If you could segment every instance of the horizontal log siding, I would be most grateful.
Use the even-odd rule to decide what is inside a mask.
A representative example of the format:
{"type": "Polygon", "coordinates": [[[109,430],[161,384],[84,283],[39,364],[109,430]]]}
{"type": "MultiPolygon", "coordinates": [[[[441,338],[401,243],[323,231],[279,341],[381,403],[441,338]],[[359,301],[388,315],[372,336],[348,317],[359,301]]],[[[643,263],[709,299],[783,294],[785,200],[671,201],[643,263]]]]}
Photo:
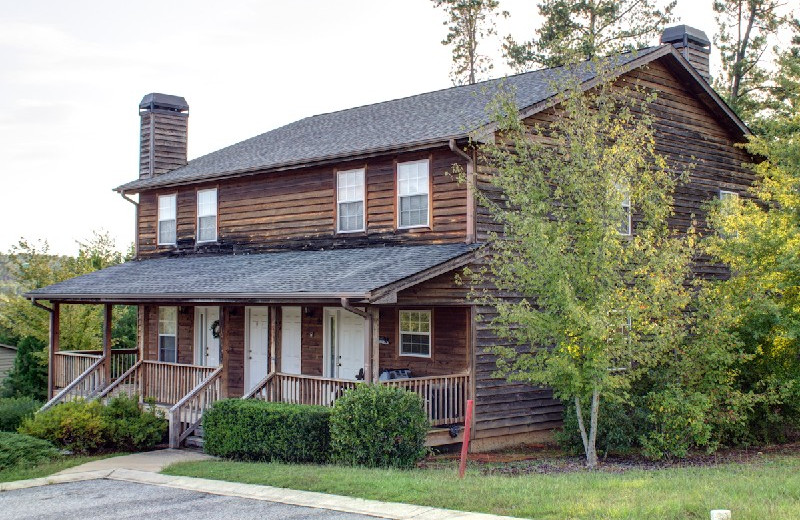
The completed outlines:
{"type": "MultiPolygon", "coordinates": [[[[663,63],[657,61],[642,69],[638,69],[626,75],[623,80],[636,80],[658,91],[658,97],[651,109],[656,132],[657,150],[666,157],[674,171],[690,171],[689,182],[677,188],[675,195],[674,215],[670,219],[670,226],[684,231],[695,217],[700,232],[707,231],[703,203],[718,197],[719,189],[735,191],[743,195],[754,179],[749,170],[742,165],[750,158],[734,144],[739,140],[663,63]]],[[[515,384],[493,377],[497,358],[488,350],[494,345],[512,346],[498,339],[488,325],[495,314],[492,307],[478,307],[479,320],[476,325],[476,438],[496,437],[553,428],[561,424],[561,406],[550,390],[515,384]]],[[[501,232],[485,208],[478,207],[477,232],[479,241],[485,241],[490,231],[501,232]]],[[[695,266],[696,274],[703,276],[725,276],[725,268],[700,257],[695,266]]],[[[477,186],[496,200],[499,194],[490,184],[491,171],[479,166],[477,173],[477,186]]],[[[552,109],[530,117],[526,122],[530,125],[547,125],[556,115],[552,109]]],[[[454,291],[440,286],[432,291],[454,291]]],[[[400,294],[411,294],[411,290],[400,294]]]]}
{"type": "Polygon", "coordinates": [[[301,371],[303,375],[318,376],[323,376],[323,306],[306,306],[301,308],[301,371]]]}
{"type": "MultiPolygon", "coordinates": [[[[177,359],[179,363],[188,364],[194,364],[194,307],[178,307],[177,354],[177,359]]],[[[144,324],[143,337],[145,338],[144,347],[144,360],[158,361],[158,306],[152,305],[143,305],[146,323],[144,324]]]]}
{"type": "Polygon", "coordinates": [[[140,194],[139,220],[137,226],[139,237],[139,257],[148,257],[172,253],[211,252],[238,252],[295,248],[320,248],[399,243],[403,242],[428,243],[463,242],[466,237],[466,187],[448,174],[455,163],[464,162],[448,149],[440,149],[429,153],[379,157],[356,163],[351,162],[329,167],[319,167],[292,171],[260,174],[215,183],[149,191],[140,194]],[[432,228],[398,230],[396,224],[395,161],[415,160],[428,157],[431,161],[432,185],[432,228]],[[366,166],[366,199],[367,233],[335,234],[335,170],[366,166]],[[195,246],[196,220],[196,189],[218,187],[218,214],[219,234],[218,243],[195,246]],[[177,246],[157,247],[157,195],[177,192],[177,246]]]}
{"type": "Polygon", "coordinates": [[[404,307],[380,308],[379,335],[389,340],[387,344],[380,345],[379,369],[411,369],[413,377],[447,375],[465,372],[468,368],[468,319],[469,309],[464,307],[446,307],[428,308],[421,306],[415,306],[408,309],[433,310],[433,327],[432,354],[431,358],[425,358],[399,355],[398,311],[404,307]]]}
{"type": "Polygon", "coordinates": [[[222,357],[221,362],[223,366],[222,381],[223,391],[227,397],[242,397],[244,390],[245,335],[245,306],[222,306],[221,311],[221,328],[220,339],[222,343],[222,357]]]}
{"type": "Polygon", "coordinates": [[[150,111],[141,112],[140,139],[140,177],[147,177],[151,174],[162,174],[182,166],[186,164],[187,150],[188,114],[168,113],[158,110],[154,112],[150,111]],[[151,129],[154,135],[151,141],[151,129]],[[151,142],[154,146],[151,153],[151,142]],[[151,166],[151,155],[154,162],[151,166]]]}

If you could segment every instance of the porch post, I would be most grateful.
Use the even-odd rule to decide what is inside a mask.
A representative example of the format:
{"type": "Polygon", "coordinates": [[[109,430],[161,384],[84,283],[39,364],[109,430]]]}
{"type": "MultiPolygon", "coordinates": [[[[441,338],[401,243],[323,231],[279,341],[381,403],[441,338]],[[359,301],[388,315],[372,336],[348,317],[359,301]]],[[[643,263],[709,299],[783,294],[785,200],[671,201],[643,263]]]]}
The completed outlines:
{"type": "Polygon", "coordinates": [[[54,372],[55,358],[55,353],[59,351],[60,331],[60,308],[59,303],[52,303],[52,311],[50,314],[49,341],[48,385],[48,400],[55,396],[53,391],[55,371],[54,372]]]}
{"type": "Polygon", "coordinates": [[[269,332],[270,336],[269,347],[269,365],[268,372],[273,373],[277,371],[277,343],[278,339],[277,326],[278,321],[277,317],[280,307],[273,305],[269,306],[269,332]]]}
{"type": "Polygon", "coordinates": [[[105,384],[110,384],[111,380],[111,355],[112,333],[112,316],[113,304],[104,304],[104,311],[103,336],[103,354],[104,358],[103,369],[105,384]]]}
{"type": "Polygon", "coordinates": [[[372,368],[371,381],[376,383],[379,379],[380,367],[380,308],[371,308],[370,311],[372,315],[372,336],[371,340],[372,346],[372,350],[371,354],[372,360],[372,368]]]}
{"type": "Polygon", "coordinates": [[[374,327],[373,320],[373,313],[371,307],[367,307],[365,312],[360,315],[366,320],[364,343],[364,382],[368,383],[372,382],[373,363],[372,356],[372,339],[374,327]]]}

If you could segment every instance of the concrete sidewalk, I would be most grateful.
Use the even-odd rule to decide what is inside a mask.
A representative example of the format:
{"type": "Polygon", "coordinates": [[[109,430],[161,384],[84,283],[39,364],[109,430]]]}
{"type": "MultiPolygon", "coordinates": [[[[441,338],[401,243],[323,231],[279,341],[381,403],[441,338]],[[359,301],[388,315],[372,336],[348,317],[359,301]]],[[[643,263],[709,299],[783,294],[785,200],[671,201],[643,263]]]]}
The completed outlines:
{"type": "Polygon", "coordinates": [[[171,464],[179,462],[203,460],[209,460],[215,458],[199,452],[173,449],[165,449],[122,456],[112,457],[87,463],[64,470],[55,475],[59,475],[123,469],[158,473],[171,464]]]}
{"type": "Polygon", "coordinates": [[[0,493],[41,486],[102,479],[116,480],[199,492],[214,495],[262,500],[271,502],[398,520],[497,520],[511,517],[465,512],[399,503],[392,503],[313,492],[188,477],[163,475],[156,472],[174,462],[208,459],[212,457],[198,453],[180,450],[161,450],[152,452],[110,458],[85,464],[49,477],[14,482],[0,483],[0,493]]]}

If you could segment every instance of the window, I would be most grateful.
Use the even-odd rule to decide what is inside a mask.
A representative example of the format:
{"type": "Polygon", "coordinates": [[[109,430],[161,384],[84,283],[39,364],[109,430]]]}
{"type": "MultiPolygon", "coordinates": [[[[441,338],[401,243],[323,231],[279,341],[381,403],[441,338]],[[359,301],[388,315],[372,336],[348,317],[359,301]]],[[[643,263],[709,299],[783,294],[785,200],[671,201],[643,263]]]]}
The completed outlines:
{"type": "Polygon", "coordinates": [[[341,171],[337,173],[337,204],[338,222],[337,227],[338,231],[343,233],[363,231],[365,228],[364,209],[365,189],[365,169],[354,169],[356,170],[341,171]]]}
{"type": "Polygon", "coordinates": [[[400,325],[399,329],[400,335],[400,355],[408,356],[431,357],[431,311],[400,311],[399,316],[400,325]]]}
{"type": "MultiPolygon", "coordinates": [[[[727,218],[734,214],[734,206],[731,204],[735,204],[739,197],[738,193],[732,191],[720,190],[719,193],[719,197],[721,206],[719,215],[723,217],[721,224],[724,225],[727,218]]],[[[720,235],[724,238],[734,238],[738,237],[738,232],[735,230],[731,231],[724,229],[721,225],[720,235]]]]}
{"type": "Polygon", "coordinates": [[[632,235],[632,224],[630,192],[628,188],[617,185],[617,188],[623,196],[622,205],[622,215],[618,230],[621,235],[628,236],[632,235]]]}
{"type": "Polygon", "coordinates": [[[197,213],[198,217],[197,226],[197,242],[212,242],[217,240],[217,189],[208,189],[206,190],[201,190],[197,192],[197,213]]]}
{"type": "Polygon", "coordinates": [[[719,194],[719,198],[721,201],[725,201],[729,199],[738,199],[739,196],[738,193],[732,191],[720,190],[719,194]]]}
{"type": "Polygon", "coordinates": [[[159,361],[173,363],[177,362],[177,345],[176,341],[177,327],[177,307],[159,307],[158,343],[159,349],[159,361]]]}
{"type": "Polygon", "coordinates": [[[158,245],[175,245],[176,241],[176,194],[164,195],[158,197],[158,245]]]}
{"type": "Polygon", "coordinates": [[[397,164],[398,191],[398,214],[400,228],[427,227],[429,223],[429,160],[424,160],[401,163],[397,164]]]}

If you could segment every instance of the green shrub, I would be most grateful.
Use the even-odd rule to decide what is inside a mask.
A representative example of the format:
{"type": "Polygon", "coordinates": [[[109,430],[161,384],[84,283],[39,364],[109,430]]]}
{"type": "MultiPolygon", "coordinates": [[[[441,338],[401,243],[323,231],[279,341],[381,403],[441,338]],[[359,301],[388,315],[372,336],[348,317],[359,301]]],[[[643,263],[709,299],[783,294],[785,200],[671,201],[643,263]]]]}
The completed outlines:
{"type": "Polygon", "coordinates": [[[163,439],[167,430],[167,423],[161,414],[152,406],[147,410],[141,409],[138,403],[138,397],[128,397],[124,395],[110,399],[108,406],[103,406],[99,401],[73,401],[60,404],[25,420],[19,428],[19,432],[52,442],[57,446],[79,454],[93,453],[101,451],[126,451],[150,449],[163,439]]]}
{"type": "Polygon", "coordinates": [[[129,397],[124,394],[110,399],[108,406],[103,407],[101,414],[104,428],[107,447],[116,451],[139,451],[151,449],[165,438],[168,428],[168,424],[164,417],[163,413],[156,409],[155,405],[151,403],[145,407],[140,407],[138,396],[129,397]]]}
{"type": "Polygon", "coordinates": [[[26,419],[19,428],[19,432],[49,441],[58,446],[78,454],[93,453],[104,448],[106,439],[102,415],[102,406],[99,402],[73,401],[57,405],[30,418],[26,419]]]}
{"type": "Polygon", "coordinates": [[[7,432],[0,432],[0,471],[19,464],[34,465],[54,459],[60,456],[59,452],[53,444],[47,441],[26,435],[7,432]]]}
{"type": "Polygon", "coordinates": [[[23,420],[27,418],[32,417],[41,406],[40,402],[28,397],[19,397],[17,398],[0,398],[0,431],[12,432],[16,432],[23,420]]]}
{"type": "Polygon", "coordinates": [[[209,454],[238,460],[304,462],[322,463],[327,461],[330,441],[329,426],[330,409],[324,407],[265,402],[251,399],[229,399],[218,401],[203,415],[204,449],[209,454]]]}
{"type": "Polygon", "coordinates": [[[1,393],[3,397],[17,397],[26,396],[42,400],[47,398],[48,380],[47,358],[44,351],[45,344],[34,337],[24,337],[17,345],[18,349],[15,358],[13,367],[3,382],[1,393]]]}
{"type": "Polygon", "coordinates": [[[345,393],[334,405],[330,420],[331,438],[331,457],[334,462],[351,465],[360,465],[372,467],[390,467],[409,468],[426,455],[427,450],[424,444],[429,425],[423,406],[422,400],[417,394],[393,387],[361,384],[345,393]]]}
{"type": "Polygon", "coordinates": [[[640,437],[644,456],[653,459],[684,457],[691,448],[704,447],[712,451],[716,448],[712,441],[712,428],[707,419],[711,408],[710,398],[702,393],[686,393],[678,386],[671,386],[661,391],[649,393],[646,398],[649,411],[647,433],[640,437]]]}

